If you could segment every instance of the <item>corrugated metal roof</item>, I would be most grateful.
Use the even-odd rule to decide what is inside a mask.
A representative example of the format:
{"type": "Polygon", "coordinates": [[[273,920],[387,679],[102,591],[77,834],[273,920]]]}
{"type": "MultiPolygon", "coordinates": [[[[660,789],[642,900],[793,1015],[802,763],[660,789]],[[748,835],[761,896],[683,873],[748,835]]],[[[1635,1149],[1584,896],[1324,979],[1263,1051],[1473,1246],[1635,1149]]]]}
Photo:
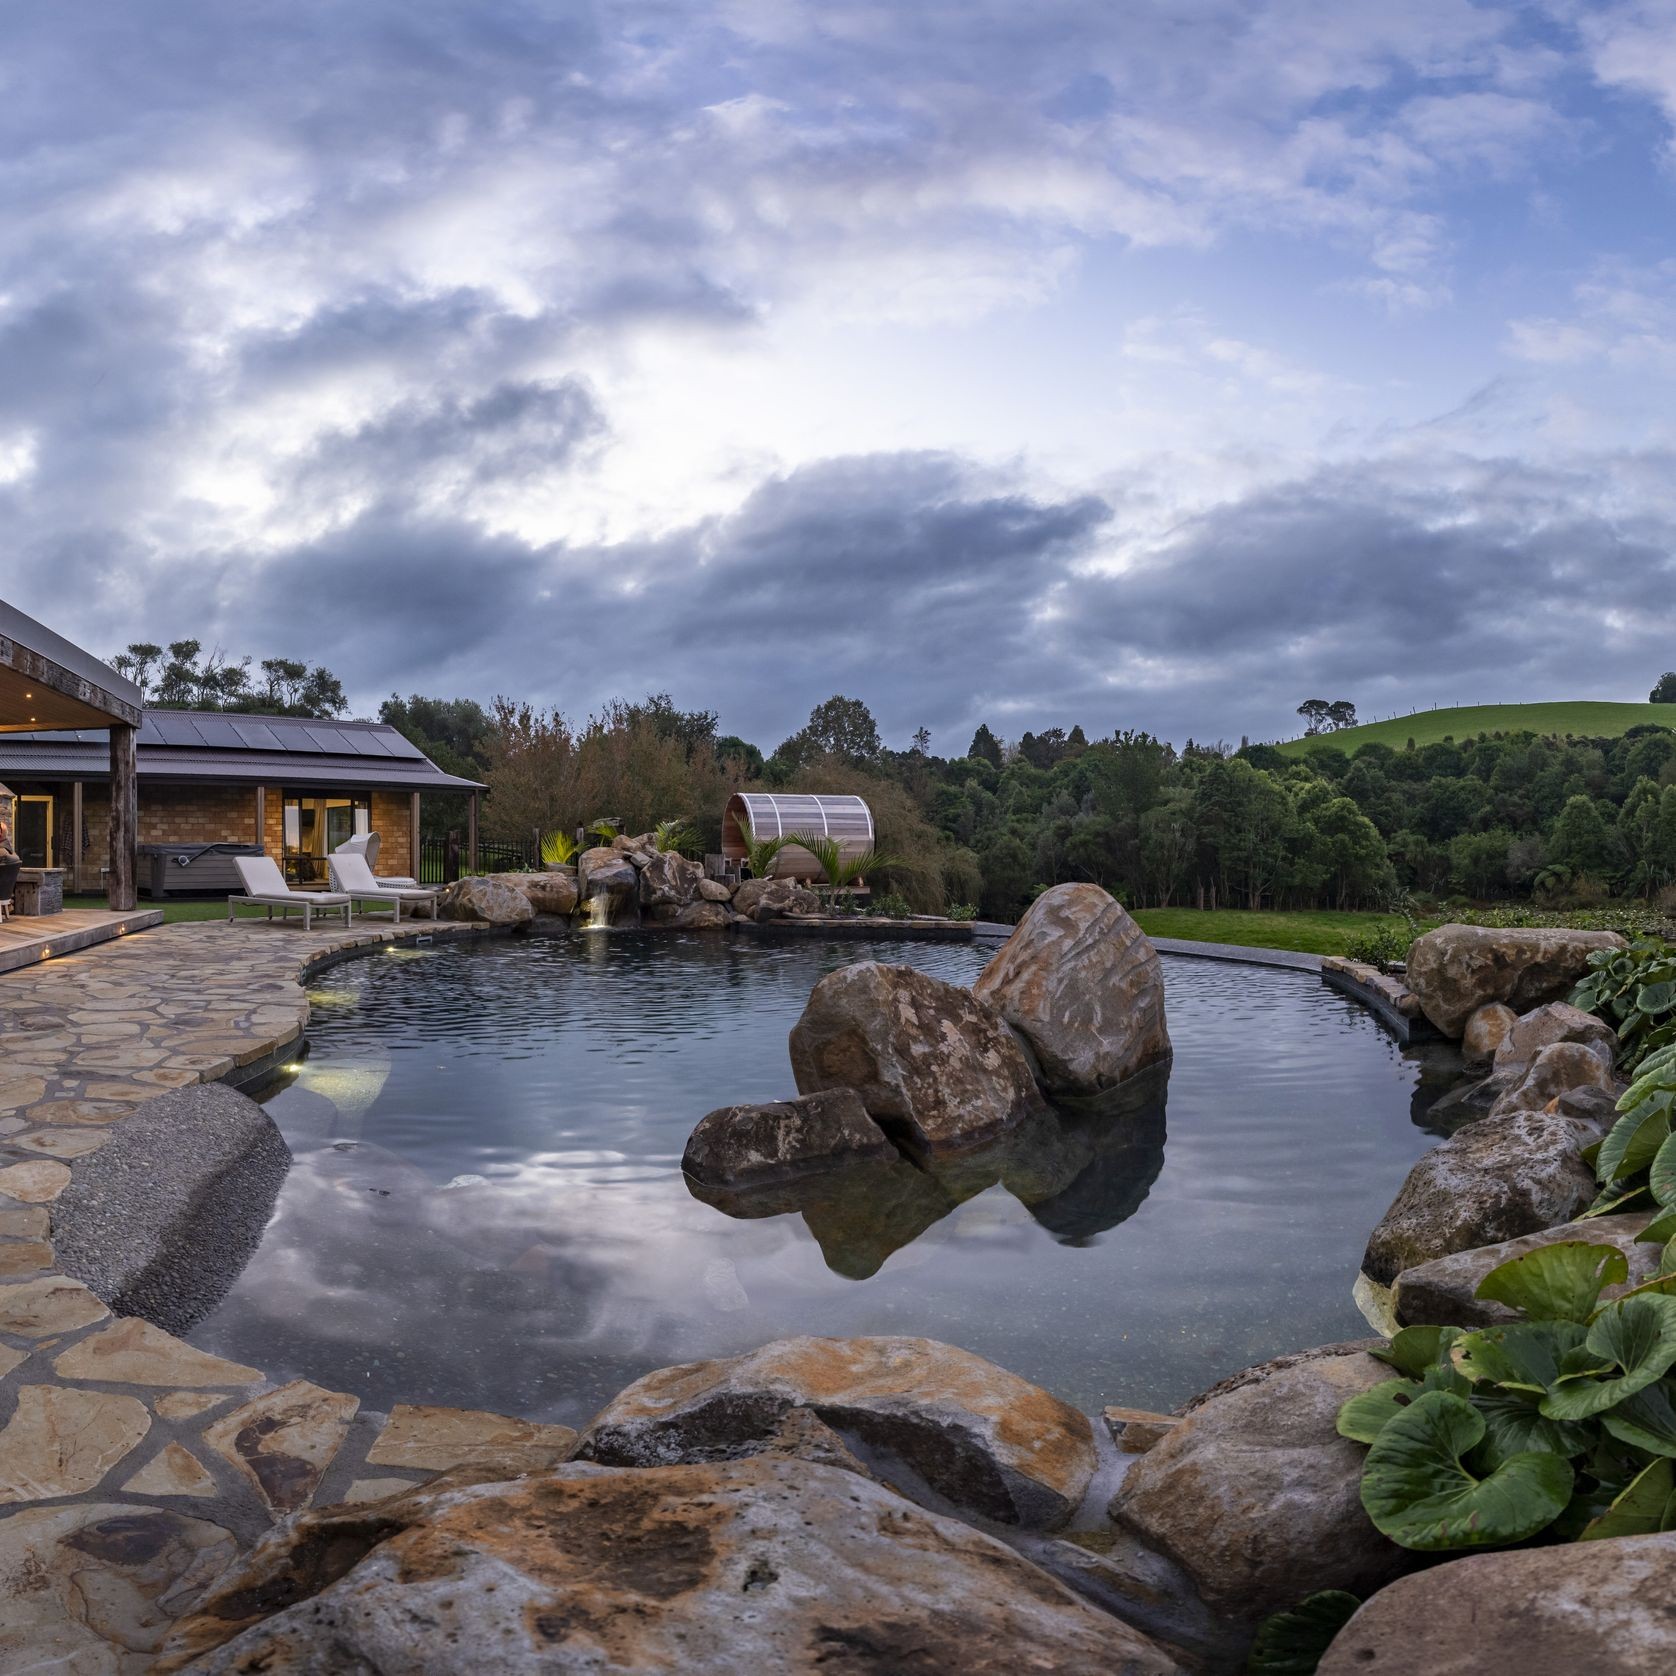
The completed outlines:
{"type": "MultiPolygon", "coordinates": [[[[392,727],[362,723],[304,724],[296,718],[230,716],[150,711],[138,735],[137,766],[141,781],[191,781],[354,788],[359,786],[438,791],[482,790],[478,783],[445,773],[392,727]],[[268,748],[254,748],[252,741],[270,741],[268,748]],[[336,740],[339,748],[328,752],[324,743],[336,740]],[[222,725],[205,729],[198,725],[207,721],[222,725]],[[206,732],[216,745],[205,744],[206,732]]],[[[108,737],[103,730],[0,734],[0,779],[101,779],[109,776],[108,737]]]]}
{"type": "MultiPolygon", "coordinates": [[[[146,710],[136,741],[142,753],[149,747],[243,751],[262,748],[293,754],[353,755],[427,761],[420,750],[389,724],[254,714],[173,710],[146,710]]],[[[51,743],[70,741],[104,746],[107,737],[103,729],[12,733],[10,739],[51,743]]]]}

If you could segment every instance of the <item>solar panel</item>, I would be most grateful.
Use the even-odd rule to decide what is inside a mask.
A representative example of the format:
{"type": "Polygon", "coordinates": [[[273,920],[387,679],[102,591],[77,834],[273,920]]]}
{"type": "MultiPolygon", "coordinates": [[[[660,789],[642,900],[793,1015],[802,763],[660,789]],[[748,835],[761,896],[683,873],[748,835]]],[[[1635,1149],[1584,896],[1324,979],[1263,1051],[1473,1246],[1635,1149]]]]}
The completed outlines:
{"type": "Polygon", "coordinates": [[[162,712],[155,715],[154,720],[159,741],[166,745],[177,747],[197,747],[203,742],[192,718],[186,714],[162,712]]]}
{"type": "Polygon", "coordinates": [[[223,716],[200,716],[195,718],[194,724],[204,744],[216,748],[239,748],[242,742],[233,724],[223,716]]]}
{"type": "Polygon", "coordinates": [[[273,729],[264,722],[245,719],[232,721],[231,725],[244,746],[251,749],[268,750],[283,750],[280,739],[273,729]]]}
{"type": "Polygon", "coordinates": [[[315,748],[321,751],[336,754],[355,754],[344,735],[334,728],[318,724],[308,724],[300,730],[313,743],[315,748]]]}
{"type": "Polygon", "coordinates": [[[385,758],[389,753],[376,741],[376,736],[363,729],[345,728],[338,730],[354,752],[359,756],[385,758]]]}

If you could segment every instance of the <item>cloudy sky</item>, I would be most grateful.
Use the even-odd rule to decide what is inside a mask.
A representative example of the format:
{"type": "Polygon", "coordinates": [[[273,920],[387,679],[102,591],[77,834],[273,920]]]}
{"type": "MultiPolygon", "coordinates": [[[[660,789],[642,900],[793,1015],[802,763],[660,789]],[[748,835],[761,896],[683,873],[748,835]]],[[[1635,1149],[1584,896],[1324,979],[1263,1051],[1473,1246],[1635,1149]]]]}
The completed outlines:
{"type": "Polygon", "coordinates": [[[367,714],[385,692],[526,696],[576,711],[658,688],[770,747],[834,690],[867,698],[892,744],[925,724],[938,750],[961,751],[978,718],[1009,735],[1056,722],[1210,737],[1288,735],[1299,699],[1349,697],[1368,715],[1440,703],[1643,696],[1676,653],[1676,4],[1418,0],[446,0],[85,0],[8,9],[0,29],[0,594],[96,650],[177,637],[327,662],[367,714]]]}

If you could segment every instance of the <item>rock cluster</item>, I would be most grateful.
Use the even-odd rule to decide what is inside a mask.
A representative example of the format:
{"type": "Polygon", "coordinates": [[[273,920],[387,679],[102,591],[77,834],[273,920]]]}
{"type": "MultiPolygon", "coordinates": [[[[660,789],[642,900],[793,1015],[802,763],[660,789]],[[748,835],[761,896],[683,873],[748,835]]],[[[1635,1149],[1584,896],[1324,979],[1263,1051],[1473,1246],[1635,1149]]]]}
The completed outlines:
{"type": "Polygon", "coordinates": [[[658,849],[653,833],[615,839],[582,852],[574,865],[538,871],[463,878],[446,887],[439,902],[442,917],[513,927],[540,915],[568,918],[579,915],[595,923],[664,925],[679,930],[721,930],[745,920],[760,922],[822,913],[819,894],[787,879],[747,880],[741,886],[705,877],[701,865],[678,853],[658,849]]]}
{"type": "Polygon", "coordinates": [[[1448,1038],[1460,1039],[1473,1014],[1489,1003],[1504,1003],[1518,1014],[1565,997],[1587,970],[1588,957],[1599,950],[1623,948],[1626,940],[1614,932],[1537,928],[1508,929],[1446,924],[1418,938],[1408,952],[1405,979],[1428,1019],[1448,1038]]]}
{"type": "MultiPolygon", "coordinates": [[[[1044,1110],[1047,1096],[1101,1101],[1169,1060],[1163,985],[1157,954],[1122,906],[1097,886],[1072,884],[1046,891],[969,990],[907,967],[867,961],[841,967],[818,982],[790,1037],[791,1066],[801,1096],[852,1091],[865,1115],[914,1163],[928,1167],[987,1144],[1044,1110]]],[[[801,1174],[822,1153],[836,1163],[856,1153],[858,1130],[840,1138],[812,1139],[809,1112],[798,1101],[775,1107],[727,1107],[703,1118],[689,1151],[689,1175],[700,1182],[729,1185],[801,1174]],[[764,1127],[777,1119],[789,1127],[784,1143],[773,1142],[764,1127]]],[[[763,913],[785,885],[742,885],[737,896],[763,913]]]]}
{"type": "Polygon", "coordinates": [[[1488,1076],[1453,1091],[1432,1110],[1469,1120],[1416,1164],[1368,1242],[1361,1269],[1372,1282],[1389,1287],[1400,1274],[1443,1258],[1549,1229],[1580,1215],[1598,1192],[1593,1170],[1581,1154],[1610,1128],[1620,1084],[1614,1073],[1618,1037],[1602,1020],[1557,1000],[1515,1016],[1505,1005],[1486,1002],[1469,1015],[1466,1029],[1475,1032],[1480,1053],[1494,1040],[1488,1076]]]}

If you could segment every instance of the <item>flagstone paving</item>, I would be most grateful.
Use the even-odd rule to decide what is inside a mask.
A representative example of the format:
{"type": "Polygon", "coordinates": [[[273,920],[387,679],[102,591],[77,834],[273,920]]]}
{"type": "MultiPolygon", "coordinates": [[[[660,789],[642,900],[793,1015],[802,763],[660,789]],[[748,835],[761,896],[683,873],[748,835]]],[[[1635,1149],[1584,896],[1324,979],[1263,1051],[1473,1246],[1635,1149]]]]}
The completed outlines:
{"type": "Polygon", "coordinates": [[[474,925],[301,930],[260,922],[168,925],[0,976],[0,1674],[45,1669],[138,1676],[173,1623],[235,1555],[280,1518],[309,1506],[379,1499],[465,1462],[512,1474],[563,1459],[576,1439],[569,1428],[453,1409],[401,1404],[390,1418],[360,1412],[357,1398],[296,1379],[279,1384],[259,1370],[202,1352],[140,1318],[117,1319],[88,1287],[55,1269],[53,1209],[82,1159],[91,1157],[147,1099],[174,1088],[240,1078],[275,1062],[301,1038],[309,1014],[303,979],[322,963],[397,940],[482,934],[474,925]]]}

